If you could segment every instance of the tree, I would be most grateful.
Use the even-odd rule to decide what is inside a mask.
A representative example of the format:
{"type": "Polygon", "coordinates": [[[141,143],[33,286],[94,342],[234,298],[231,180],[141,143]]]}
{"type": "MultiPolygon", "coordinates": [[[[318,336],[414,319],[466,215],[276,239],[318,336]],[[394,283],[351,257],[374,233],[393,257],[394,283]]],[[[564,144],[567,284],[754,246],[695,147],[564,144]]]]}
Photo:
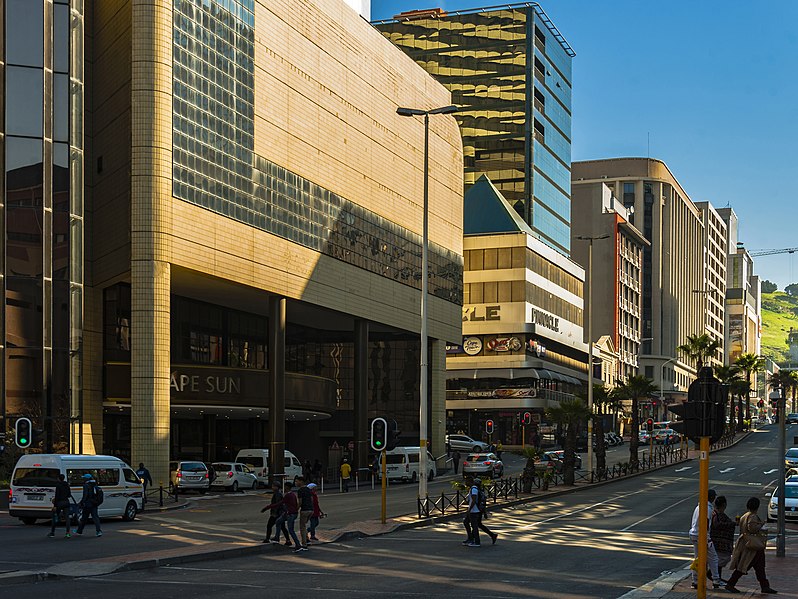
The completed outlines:
{"type": "Polygon", "coordinates": [[[745,379],[748,384],[748,388],[746,392],[746,407],[745,418],[750,421],[750,394],[753,374],[764,370],[765,361],[762,357],[749,353],[740,355],[734,364],[745,373],[745,379]]]}
{"type": "Polygon", "coordinates": [[[733,429],[735,420],[733,416],[734,414],[734,398],[740,393],[740,383],[745,383],[741,377],[739,368],[735,365],[728,366],[714,366],[715,375],[722,384],[728,385],[729,389],[729,399],[728,412],[730,421],[728,428],[733,429]]]}
{"type": "Polygon", "coordinates": [[[784,290],[788,295],[793,296],[793,297],[798,296],[798,283],[793,283],[791,284],[786,286],[784,290]]]}
{"type": "Polygon", "coordinates": [[[657,386],[649,379],[641,375],[630,375],[627,380],[622,382],[611,392],[611,396],[618,399],[631,401],[631,417],[632,419],[630,441],[630,464],[634,470],[639,466],[639,459],[638,454],[640,425],[639,408],[639,399],[649,397],[659,390],[657,386]]]}
{"type": "Polygon", "coordinates": [[[586,404],[581,399],[575,398],[561,401],[559,406],[550,407],[547,411],[549,419],[563,428],[565,440],[564,445],[564,459],[563,463],[564,483],[568,485],[574,485],[575,456],[578,431],[581,424],[587,421],[591,414],[586,404]]]}
{"type": "Polygon", "coordinates": [[[604,384],[595,384],[593,390],[593,406],[594,412],[592,416],[594,422],[593,431],[595,442],[595,452],[596,462],[595,466],[598,471],[602,471],[606,469],[606,446],[604,436],[604,424],[603,415],[607,409],[614,403],[610,398],[608,390],[604,384]]]}
{"type": "Polygon", "coordinates": [[[720,343],[708,334],[704,333],[699,335],[687,335],[687,342],[677,347],[677,350],[685,354],[688,358],[696,361],[696,372],[700,371],[703,365],[705,360],[714,356],[720,347],[720,343]]]}
{"type": "Polygon", "coordinates": [[[763,280],[761,283],[761,291],[764,293],[772,293],[778,290],[777,284],[772,282],[768,280],[763,280]]]}

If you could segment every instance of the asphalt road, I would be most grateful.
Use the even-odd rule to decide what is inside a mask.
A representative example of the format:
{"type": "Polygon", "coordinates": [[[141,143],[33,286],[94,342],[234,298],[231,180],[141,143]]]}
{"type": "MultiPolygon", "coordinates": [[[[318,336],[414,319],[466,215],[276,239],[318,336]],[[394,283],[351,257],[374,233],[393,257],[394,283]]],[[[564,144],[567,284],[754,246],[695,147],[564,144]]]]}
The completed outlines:
{"type": "MultiPolygon", "coordinates": [[[[270,597],[286,597],[320,591],[327,597],[426,597],[433,596],[506,597],[616,597],[659,576],[664,571],[684,567],[692,555],[686,534],[697,499],[698,461],[642,476],[494,513],[487,524],[501,535],[495,547],[485,542],[481,548],[462,547],[463,531],[457,522],[335,544],[314,546],[306,553],[295,555],[276,545],[259,556],[74,580],[62,580],[14,587],[15,597],[21,592],[58,593],[71,598],[116,596],[122,598],[153,594],[160,597],[261,597],[266,591],[270,597]]],[[[774,426],[751,435],[738,446],[713,455],[710,468],[711,486],[728,497],[730,514],[743,513],[745,500],[752,495],[761,497],[774,486],[778,459],[774,426]]],[[[79,539],[88,545],[104,539],[79,539]]],[[[798,526],[790,524],[793,536],[798,526]]]]}

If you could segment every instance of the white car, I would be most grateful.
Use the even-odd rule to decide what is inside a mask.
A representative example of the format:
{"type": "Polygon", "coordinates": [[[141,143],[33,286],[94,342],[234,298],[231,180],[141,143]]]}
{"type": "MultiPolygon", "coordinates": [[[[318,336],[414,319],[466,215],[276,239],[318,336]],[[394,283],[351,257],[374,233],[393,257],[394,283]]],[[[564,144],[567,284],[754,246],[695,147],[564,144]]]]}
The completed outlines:
{"type": "Polygon", "coordinates": [[[477,453],[489,451],[489,444],[475,440],[468,436],[463,434],[450,434],[452,435],[447,435],[446,440],[447,447],[452,451],[456,450],[471,453],[477,453]]]}
{"type": "MultiPolygon", "coordinates": [[[[792,479],[785,480],[785,520],[798,520],[798,480],[792,479]]],[[[772,522],[776,520],[778,516],[778,488],[777,486],[769,500],[768,507],[767,518],[768,522],[772,522]]]]}
{"type": "Polygon", "coordinates": [[[241,489],[257,489],[258,480],[254,473],[244,464],[235,462],[219,462],[211,464],[216,476],[211,483],[211,489],[223,489],[235,492],[241,489]]]}

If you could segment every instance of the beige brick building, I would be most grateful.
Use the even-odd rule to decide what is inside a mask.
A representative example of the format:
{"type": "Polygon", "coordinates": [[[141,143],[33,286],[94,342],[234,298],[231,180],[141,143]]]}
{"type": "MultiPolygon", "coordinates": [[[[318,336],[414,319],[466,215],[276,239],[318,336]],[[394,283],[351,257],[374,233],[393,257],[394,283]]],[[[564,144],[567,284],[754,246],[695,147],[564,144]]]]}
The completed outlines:
{"type": "MultiPolygon", "coordinates": [[[[158,479],[165,480],[169,458],[230,459],[243,447],[280,447],[283,409],[285,445],[303,460],[318,458],[333,472],[341,455],[328,450],[339,446],[365,465],[367,419],[380,414],[397,419],[408,441],[418,437],[418,350],[424,133],[422,121],[396,116],[398,105],[427,109],[450,104],[450,94],[343,2],[304,0],[290,3],[232,0],[227,11],[221,2],[130,0],[123,2],[90,2],[87,14],[86,184],[88,221],[83,390],[85,451],[107,451],[147,465],[158,479]]],[[[462,292],[462,141],[454,119],[437,115],[430,120],[430,234],[431,440],[434,452],[443,447],[444,341],[459,339],[462,292]]]]}

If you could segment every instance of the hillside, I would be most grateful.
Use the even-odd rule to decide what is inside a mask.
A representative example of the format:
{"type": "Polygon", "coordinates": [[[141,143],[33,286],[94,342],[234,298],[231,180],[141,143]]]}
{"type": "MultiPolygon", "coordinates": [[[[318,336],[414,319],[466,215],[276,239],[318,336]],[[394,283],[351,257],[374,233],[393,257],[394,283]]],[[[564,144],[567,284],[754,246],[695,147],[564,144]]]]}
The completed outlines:
{"type": "Polygon", "coordinates": [[[775,293],[762,293],[762,312],[763,326],[761,343],[762,347],[762,355],[773,357],[779,363],[787,363],[787,335],[791,327],[798,329],[798,297],[792,297],[781,291],[776,291],[775,293]]]}

